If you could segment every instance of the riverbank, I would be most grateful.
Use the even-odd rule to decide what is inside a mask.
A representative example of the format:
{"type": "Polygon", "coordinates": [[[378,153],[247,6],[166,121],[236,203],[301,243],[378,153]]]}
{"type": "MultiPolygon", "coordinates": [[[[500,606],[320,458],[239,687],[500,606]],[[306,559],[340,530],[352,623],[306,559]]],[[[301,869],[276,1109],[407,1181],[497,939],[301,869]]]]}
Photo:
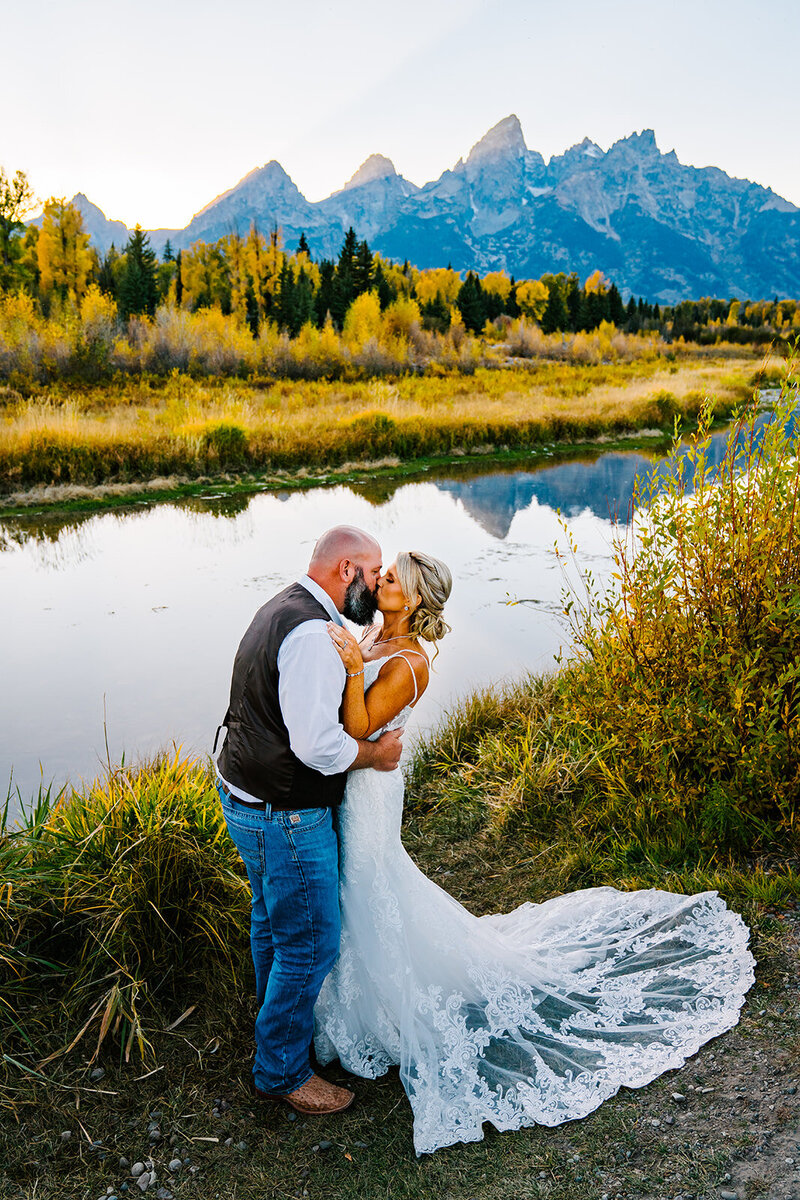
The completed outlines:
{"type": "Polygon", "coordinates": [[[277,382],[265,387],[228,381],[224,386],[177,376],[153,386],[130,383],[119,392],[104,388],[23,399],[7,391],[0,424],[0,502],[3,511],[39,505],[143,499],[157,491],[161,496],[194,494],[208,486],[247,490],[328,481],[328,477],[401,470],[474,455],[503,457],[627,439],[656,430],[669,437],[676,417],[693,422],[706,396],[714,395],[720,418],[745,400],[756,382],[763,387],[774,379],[774,368],[753,358],[706,357],[669,363],[661,359],[600,365],[542,362],[526,369],[478,370],[470,377],[412,378],[364,383],[277,382]]]}

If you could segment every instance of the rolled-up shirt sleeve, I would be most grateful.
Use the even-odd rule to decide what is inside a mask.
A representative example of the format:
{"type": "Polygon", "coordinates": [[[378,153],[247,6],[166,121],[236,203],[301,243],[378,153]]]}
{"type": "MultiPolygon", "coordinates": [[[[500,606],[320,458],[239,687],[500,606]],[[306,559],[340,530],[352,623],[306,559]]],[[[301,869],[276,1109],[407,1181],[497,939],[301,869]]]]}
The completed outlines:
{"type": "Polygon", "coordinates": [[[292,752],[306,765],[324,775],[332,775],[348,770],[358,754],[358,744],[343,728],[339,715],[345,679],[344,666],[331,641],[324,620],[311,620],[299,625],[285,638],[278,653],[279,699],[282,715],[288,731],[292,752]]]}

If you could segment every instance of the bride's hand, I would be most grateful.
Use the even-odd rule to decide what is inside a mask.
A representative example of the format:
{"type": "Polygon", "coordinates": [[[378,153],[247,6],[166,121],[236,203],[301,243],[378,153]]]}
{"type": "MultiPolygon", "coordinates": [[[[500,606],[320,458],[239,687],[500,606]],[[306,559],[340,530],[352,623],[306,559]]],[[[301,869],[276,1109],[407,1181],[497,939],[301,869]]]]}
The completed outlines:
{"type": "Polygon", "coordinates": [[[364,662],[359,644],[351,632],[342,626],[329,622],[327,626],[329,635],[343,663],[348,674],[360,673],[363,669],[364,662]]]}

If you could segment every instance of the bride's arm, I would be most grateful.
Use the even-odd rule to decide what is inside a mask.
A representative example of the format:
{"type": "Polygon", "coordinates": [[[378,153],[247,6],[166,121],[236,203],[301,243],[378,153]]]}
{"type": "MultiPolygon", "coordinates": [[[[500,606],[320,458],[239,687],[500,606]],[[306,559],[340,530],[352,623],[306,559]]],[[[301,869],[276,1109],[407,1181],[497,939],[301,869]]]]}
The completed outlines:
{"type": "Polygon", "coordinates": [[[363,739],[384,726],[414,699],[415,694],[420,695],[427,682],[415,684],[413,667],[403,658],[394,658],[386,662],[380,670],[378,677],[365,693],[363,685],[364,663],[358,643],[349,631],[331,623],[329,631],[347,672],[342,708],[342,723],[346,732],[356,738],[363,739]]]}

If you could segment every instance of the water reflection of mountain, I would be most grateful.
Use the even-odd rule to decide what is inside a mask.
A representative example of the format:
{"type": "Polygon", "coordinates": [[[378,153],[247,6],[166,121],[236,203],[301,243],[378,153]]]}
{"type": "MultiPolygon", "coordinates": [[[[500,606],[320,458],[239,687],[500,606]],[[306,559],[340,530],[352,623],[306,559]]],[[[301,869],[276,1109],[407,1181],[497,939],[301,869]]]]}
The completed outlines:
{"type": "MultiPolygon", "coordinates": [[[[459,500],[467,511],[486,532],[502,540],[507,536],[515,514],[528,508],[534,499],[541,505],[560,511],[569,518],[587,510],[602,519],[627,519],[637,476],[645,478],[663,462],[635,452],[608,452],[592,460],[578,459],[540,468],[534,472],[501,473],[458,479],[435,479],[435,486],[459,500]]],[[[718,467],[725,454],[729,436],[726,430],[712,436],[706,459],[710,468],[718,467]]],[[[756,423],[759,434],[768,419],[766,415],[756,423]]],[[[688,489],[692,471],[688,461],[685,468],[688,489]]],[[[680,449],[684,457],[688,451],[685,446],[680,449]]]]}
{"type": "Polygon", "coordinates": [[[528,508],[534,499],[541,505],[562,511],[565,516],[572,516],[589,509],[598,517],[609,519],[618,514],[624,519],[632,495],[635,477],[648,469],[648,461],[643,455],[608,453],[593,462],[573,461],[542,469],[534,473],[497,474],[462,480],[436,480],[436,487],[460,500],[466,510],[486,532],[502,540],[507,536],[515,514],[528,508]]]}

